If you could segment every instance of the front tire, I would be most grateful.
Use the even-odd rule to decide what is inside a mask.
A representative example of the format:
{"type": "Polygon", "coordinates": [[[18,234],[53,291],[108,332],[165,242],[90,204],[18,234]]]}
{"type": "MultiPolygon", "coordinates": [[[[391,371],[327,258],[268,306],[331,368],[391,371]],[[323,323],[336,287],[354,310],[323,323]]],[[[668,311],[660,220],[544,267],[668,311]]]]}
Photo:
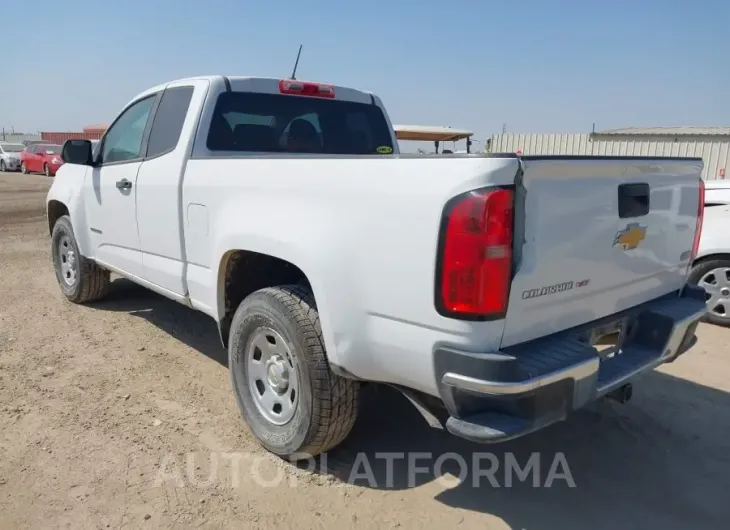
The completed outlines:
{"type": "Polygon", "coordinates": [[[0,160],[0,172],[6,172],[7,168],[6,169],[6,164],[4,160],[0,160]]]}
{"type": "Polygon", "coordinates": [[[21,173],[24,174],[28,174],[27,166],[26,166],[25,162],[21,162],[21,173]]]}
{"type": "Polygon", "coordinates": [[[62,292],[69,301],[79,304],[94,301],[102,298],[107,292],[110,285],[110,273],[80,254],[69,217],[64,215],[57,220],[52,233],[52,258],[57,279],[62,292]]]}
{"type": "Polygon", "coordinates": [[[694,284],[703,288],[707,294],[707,312],[704,319],[713,324],[730,327],[730,259],[722,258],[711,258],[695,264],[688,278],[688,283],[694,284]]]}
{"type": "Polygon", "coordinates": [[[49,164],[44,164],[43,169],[44,175],[47,177],[51,177],[52,175],[52,174],[48,165],[49,164]]]}
{"type": "Polygon", "coordinates": [[[235,395],[242,415],[256,437],[266,449],[282,457],[297,459],[313,456],[329,450],[341,443],[349,434],[355,422],[358,408],[360,385],[357,381],[336,376],[331,370],[327,358],[317,309],[310,291],[300,286],[293,285],[261,289],[248,296],[239,306],[232,321],[229,339],[229,370],[235,395]]]}

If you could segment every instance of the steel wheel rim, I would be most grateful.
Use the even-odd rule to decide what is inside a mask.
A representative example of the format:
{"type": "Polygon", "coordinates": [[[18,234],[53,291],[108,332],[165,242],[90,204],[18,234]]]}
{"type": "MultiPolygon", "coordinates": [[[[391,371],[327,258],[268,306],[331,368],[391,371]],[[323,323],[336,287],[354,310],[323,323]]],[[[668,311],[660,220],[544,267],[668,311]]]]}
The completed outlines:
{"type": "Polygon", "coordinates": [[[707,309],[708,313],[720,318],[726,319],[730,317],[730,267],[720,267],[708,271],[697,284],[705,290],[707,299],[707,309]]]}
{"type": "Polygon", "coordinates": [[[247,371],[249,389],[253,400],[258,410],[264,417],[268,421],[275,425],[283,425],[291,421],[297,409],[299,397],[298,374],[292,353],[288,345],[279,333],[270,328],[262,327],[254,330],[248,344],[245,359],[247,371]]]}
{"type": "Polygon", "coordinates": [[[78,266],[78,260],[69,236],[64,235],[59,238],[56,250],[57,254],[58,262],[60,266],[61,277],[66,285],[72,286],[76,283],[78,266]]]}

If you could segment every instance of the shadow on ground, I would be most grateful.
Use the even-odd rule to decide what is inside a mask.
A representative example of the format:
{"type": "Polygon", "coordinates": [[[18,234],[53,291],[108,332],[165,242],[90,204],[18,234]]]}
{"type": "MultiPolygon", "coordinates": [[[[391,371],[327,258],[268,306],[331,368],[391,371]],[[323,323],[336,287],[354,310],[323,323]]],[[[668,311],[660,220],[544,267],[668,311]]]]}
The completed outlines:
{"type": "Polygon", "coordinates": [[[100,310],[126,313],[142,318],[166,333],[224,366],[227,366],[227,354],[219,339],[217,326],[214,320],[199,312],[179,304],[125,279],[114,279],[110,292],[103,300],[89,305],[100,310]]]}
{"type": "MultiPolygon", "coordinates": [[[[521,439],[493,446],[476,445],[428,427],[413,407],[397,392],[387,387],[370,386],[360,417],[350,438],[320,462],[321,472],[370,489],[399,490],[427,485],[434,490],[435,501],[457,508],[492,514],[516,529],[550,529],[571,530],[631,528],[691,529],[728,527],[730,478],[730,394],[655,371],[645,376],[636,387],[634,400],[625,406],[603,401],[574,415],[569,420],[521,439]],[[536,465],[521,481],[518,470],[529,470],[531,461],[536,465]]],[[[126,312],[142,318],[224,366],[227,356],[219,341],[215,322],[203,315],[124,280],[116,280],[109,298],[95,305],[101,310],[126,312]]]]}

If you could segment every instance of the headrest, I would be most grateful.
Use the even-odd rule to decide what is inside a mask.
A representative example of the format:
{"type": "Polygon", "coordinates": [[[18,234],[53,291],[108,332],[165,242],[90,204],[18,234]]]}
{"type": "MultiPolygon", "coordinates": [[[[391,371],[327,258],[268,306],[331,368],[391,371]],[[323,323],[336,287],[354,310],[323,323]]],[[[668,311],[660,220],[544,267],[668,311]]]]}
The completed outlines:
{"type": "Polygon", "coordinates": [[[273,128],[267,125],[253,124],[237,124],[233,130],[233,139],[237,149],[251,151],[274,151],[274,138],[275,132],[273,128]]]}
{"type": "Polygon", "coordinates": [[[290,138],[318,138],[318,134],[313,124],[308,120],[297,118],[290,123],[288,134],[290,138]]]}

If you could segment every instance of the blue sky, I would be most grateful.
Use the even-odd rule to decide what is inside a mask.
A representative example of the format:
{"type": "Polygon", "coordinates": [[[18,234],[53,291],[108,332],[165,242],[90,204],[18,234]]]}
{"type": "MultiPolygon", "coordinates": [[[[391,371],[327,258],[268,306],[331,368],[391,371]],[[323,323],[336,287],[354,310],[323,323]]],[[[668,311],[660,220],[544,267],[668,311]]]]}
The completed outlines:
{"type": "Polygon", "coordinates": [[[369,0],[365,1],[133,0],[60,1],[33,0],[27,8],[24,2],[3,2],[2,77],[0,84],[0,127],[22,130],[78,130],[86,124],[110,122],[123,104],[147,87],[176,78],[205,74],[289,76],[298,45],[305,45],[297,77],[372,90],[382,97],[394,122],[470,128],[479,140],[500,130],[505,122],[509,132],[578,132],[615,127],[677,125],[730,125],[730,0],[613,0],[609,1],[539,0],[369,0]]]}

